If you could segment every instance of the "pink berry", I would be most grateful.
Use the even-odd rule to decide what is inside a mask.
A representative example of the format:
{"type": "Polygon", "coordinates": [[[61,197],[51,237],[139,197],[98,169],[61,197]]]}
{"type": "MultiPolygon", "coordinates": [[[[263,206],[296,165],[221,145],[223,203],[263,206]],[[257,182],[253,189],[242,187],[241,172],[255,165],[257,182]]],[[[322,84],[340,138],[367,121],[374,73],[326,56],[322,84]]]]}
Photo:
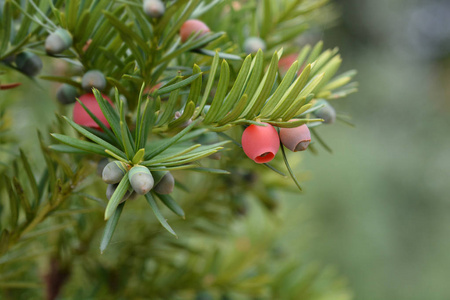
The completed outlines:
{"type": "MultiPolygon", "coordinates": [[[[79,99],[107,128],[111,128],[99,105],[94,95],[92,94],[85,94],[79,97],[79,99]]],[[[102,129],[98,125],[83,108],[80,103],[76,102],[74,106],[73,113],[73,118],[74,122],[80,125],[97,129],[102,129]]],[[[103,95],[101,96],[108,101],[112,106],[113,103],[107,96],[103,95]]]]}
{"type": "Polygon", "coordinates": [[[279,139],[278,134],[275,128],[271,125],[266,123],[261,123],[267,125],[264,126],[251,125],[244,130],[242,137],[242,147],[246,155],[257,163],[265,163],[270,161],[274,158],[276,154],[279,149],[279,139]]]}
{"type": "Polygon", "coordinates": [[[311,135],[309,129],[306,124],[300,125],[302,126],[291,128],[280,128],[280,139],[284,146],[294,152],[306,150],[311,140],[311,135]]]}
{"type": "Polygon", "coordinates": [[[196,33],[198,33],[198,37],[202,36],[206,34],[210,31],[209,27],[204,23],[201,21],[193,19],[194,20],[189,20],[184,23],[181,27],[180,30],[180,34],[181,40],[183,43],[187,41],[190,36],[196,33]]]}

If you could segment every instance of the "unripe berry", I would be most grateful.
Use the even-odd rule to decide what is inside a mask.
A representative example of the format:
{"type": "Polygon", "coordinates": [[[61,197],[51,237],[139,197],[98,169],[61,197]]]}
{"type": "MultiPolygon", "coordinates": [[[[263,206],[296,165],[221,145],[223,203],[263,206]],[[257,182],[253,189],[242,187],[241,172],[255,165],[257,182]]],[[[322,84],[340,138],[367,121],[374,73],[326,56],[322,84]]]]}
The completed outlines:
{"type": "Polygon", "coordinates": [[[66,50],[72,46],[72,44],[73,40],[71,35],[67,30],[60,28],[59,27],[56,31],[47,36],[45,43],[45,47],[47,54],[54,55],[54,54],[58,54],[66,50]]]}
{"type": "Polygon", "coordinates": [[[323,123],[330,124],[335,122],[336,118],[336,112],[334,108],[325,100],[321,99],[317,101],[316,106],[323,105],[325,105],[323,107],[313,112],[315,116],[324,120],[323,123]]]}
{"type": "Polygon", "coordinates": [[[266,163],[270,161],[274,158],[276,154],[279,149],[279,139],[278,134],[275,128],[271,125],[266,123],[261,123],[267,125],[264,126],[251,125],[244,130],[242,137],[242,147],[246,155],[257,163],[266,163]]]}
{"type": "MultiPolygon", "coordinates": [[[[79,97],[79,99],[107,128],[111,128],[99,105],[94,95],[92,94],[85,94],[79,97]]],[[[80,125],[93,128],[100,130],[101,129],[98,125],[83,108],[80,103],[76,102],[74,106],[73,113],[73,118],[74,122],[80,125]]],[[[108,101],[112,106],[113,104],[112,102],[107,96],[103,95],[101,96],[108,101]]]]}
{"type": "Polygon", "coordinates": [[[56,95],[58,101],[62,104],[70,104],[76,102],[76,98],[79,96],[78,90],[74,87],[72,85],[66,84],[62,84],[58,89],[56,95]]]}
{"type": "Polygon", "coordinates": [[[190,36],[197,33],[197,37],[200,37],[206,34],[210,31],[209,27],[204,23],[201,21],[193,19],[194,20],[189,20],[184,23],[181,27],[180,30],[180,34],[181,40],[183,43],[187,41],[190,36]]]}
{"type": "Polygon", "coordinates": [[[105,89],[106,85],[106,79],[102,72],[101,72],[97,70],[90,70],[83,75],[82,80],[82,87],[85,91],[90,92],[92,92],[92,88],[95,88],[101,91],[105,89]]]}
{"type": "Polygon", "coordinates": [[[248,37],[244,43],[244,50],[247,54],[256,53],[260,48],[262,51],[266,50],[266,45],[264,41],[261,38],[257,37],[248,37]]]}
{"type": "Polygon", "coordinates": [[[163,16],[165,12],[165,7],[164,3],[160,0],[144,0],[143,7],[143,9],[146,15],[153,18],[159,18],[163,16]]]}
{"type": "Polygon", "coordinates": [[[311,135],[309,129],[306,124],[301,125],[301,126],[293,128],[280,128],[280,139],[284,146],[293,152],[302,151],[306,150],[311,140],[311,135]]]}
{"type": "Polygon", "coordinates": [[[105,183],[112,184],[119,183],[122,179],[124,175],[128,172],[128,165],[123,162],[119,161],[112,161],[105,166],[102,172],[102,178],[105,183]]]}
{"type": "Polygon", "coordinates": [[[169,194],[173,192],[174,187],[175,183],[173,175],[169,172],[167,172],[161,179],[158,183],[153,189],[156,192],[160,194],[169,194]]]}
{"type": "Polygon", "coordinates": [[[134,166],[129,172],[129,180],[132,187],[137,194],[142,195],[146,194],[147,193],[153,188],[154,182],[153,176],[151,174],[147,167],[141,166],[134,166]]]}
{"type": "Polygon", "coordinates": [[[15,61],[16,64],[18,69],[23,73],[29,76],[34,76],[38,74],[41,70],[43,66],[42,60],[36,54],[26,51],[21,53],[16,56],[15,61]]]}
{"type": "MultiPolygon", "coordinates": [[[[118,186],[118,184],[108,184],[106,192],[106,196],[109,201],[111,198],[118,186]]],[[[122,198],[120,202],[121,203],[127,200],[132,194],[132,192],[130,191],[126,191],[125,195],[122,198]]]]}

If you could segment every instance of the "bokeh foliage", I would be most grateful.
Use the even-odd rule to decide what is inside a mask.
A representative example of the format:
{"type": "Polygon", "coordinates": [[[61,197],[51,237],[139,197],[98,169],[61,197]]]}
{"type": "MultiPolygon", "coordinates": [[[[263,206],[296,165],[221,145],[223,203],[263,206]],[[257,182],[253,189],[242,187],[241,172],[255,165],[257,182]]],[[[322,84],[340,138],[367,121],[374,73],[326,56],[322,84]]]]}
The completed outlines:
{"type": "MultiPolygon", "coordinates": [[[[45,294],[49,300],[59,295],[72,299],[101,297],[167,299],[351,299],[351,293],[335,273],[319,267],[290,252],[289,247],[278,247],[277,226],[273,218],[278,205],[277,194],[281,188],[293,189],[292,183],[279,174],[284,166],[280,154],[270,167],[255,165],[244,156],[238,142],[244,125],[267,122],[280,128],[308,123],[311,128],[322,126],[321,119],[313,118],[316,98],[335,100],[355,91],[352,71],[336,75],[342,60],[335,49],[323,51],[323,42],[300,46],[292,40],[313,24],[322,24],[327,16],[335,20],[326,1],[246,1],[238,5],[233,1],[166,1],[167,13],[159,20],[148,18],[142,11],[140,1],[28,1],[2,0],[0,58],[6,81],[17,80],[34,88],[41,86],[53,92],[54,86],[41,81],[67,83],[79,89],[82,70],[99,69],[106,75],[108,95],[114,99],[115,109],[104,101],[98,91],[94,93],[112,128],[101,131],[81,127],[62,115],[70,115],[69,108],[58,105],[58,118],[42,119],[56,104],[45,100],[32,110],[43,110],[37,137],[31,134],[20,135],[18,129],[30,130],[35,125],[27,120],[9,119],[19,107],[10,100],[0,102],[2,149],[9,153],[1,156],[1,232],[0,262],[2,295],[8,299],[30,299],[45,294]],[[142,197],[118,205],[119,194],[106,203],[103,186],[95,173],[100,156],[123,160],[134,164],[141,163],[154,171],[175,170],[177,189],[174,196],[178,204],[167,205],[168,199],[147,197],[154,217],[142,197]],[[25,79],[7,58],[26,50],[45,57],[42,45],[47,35],[59,27],[69,30],[73,37],[73,46],[63,54],[45,58],[44,76],[25,79]],[[194,36],[182,45],[177,33],[185,20],[196,17],[209,23],[213,32],[198,38],[194,36]],[[242,53],[245,38],[258,34],[267,41],[267,49],[247,56],[242,53]],[[283,53],[298,53],[298,60],[283,77],[279,71],[278,62],[283,53]],[[109,243],[116,224],[117,236],[103,255],[99,255],[98,247],[105,224],[102,215],[109,219],[103,239],[109,243]],[[203,159],[220,150],[222,157],[218,162],[203,159]],[[206,136],[207,131],[220,133],[212,144],[206,136]],[[178,240],[166,232],[159,224],[178,236],[178,240]],[[173,121],[175,111],[182,111],[181,117],[173,121]],[[62,62],[64,71],[59,73],[55,67],[62,62]],[[184,129],[179,126],[190,120],[194,121],[184,129]],[[158,84],[159,88],[148,92],[144,91],[158,84]],[[22,141],[24,135],[35,143],[22,141]],[[223,16],[222,23],[212,16],[223,16]],[[210,105],[209,112],[204,111],[205,105],[210,105]],[[294,116],[298,121],[288,123],[294,116]]],[[[15,89],[7,92],[8,100],[30,95],[15,89]]],[[[329,148],[315,130],[317,143],[329,148]]]]}

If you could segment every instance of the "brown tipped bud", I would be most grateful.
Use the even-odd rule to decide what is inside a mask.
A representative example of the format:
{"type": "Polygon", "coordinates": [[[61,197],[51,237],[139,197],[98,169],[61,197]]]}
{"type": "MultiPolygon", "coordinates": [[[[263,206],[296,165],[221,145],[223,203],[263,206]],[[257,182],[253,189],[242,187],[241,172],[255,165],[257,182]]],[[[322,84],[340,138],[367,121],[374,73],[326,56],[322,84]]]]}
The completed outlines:
{"type": "Polygon", "coordinates": [[[140,195],[143,195],[147,193],[153,188],[154,182],[153,176],[151,174],[147,167],[141,166],[134,166],[129,172],[129,180],[131,185],[136,193],[140,195]]]}
{"type": "Polygon", "coordinates": [[[154,191],[160,194],[169,194],[173,192],[175,182],[174,179],[173,175],[169,172],[167,172],[153,189],[154,191]]]}
{"type": "Polygon", "coordinates": [[[119,161],[114,161],[109,163],[108,163],[104,169],[103,168],[102,177],[103,181],[110,184],[114,184],[120,182],[124,175],[128,172],[128,168],[127,164],[124,163],[119,161]]]}
{"type": "Polygon", "coordinates": [[[101,72],[97,70],[91,70],[87,72],[86,72],[82,78],[82,87],[85,91],[90,92],[92,92],[92,88],[95,88],[101,91],[105,89],[107,82],[106,84],[106,79],[102,72],[101,72]]]}
{"type": "Polygon", "coordinates": [[[310,130],[305,124],[298,127],[292,128],[280,128],[280,139],[283,145],[290,150],[294,152],[306,150],[311,140],[310,130]]]}

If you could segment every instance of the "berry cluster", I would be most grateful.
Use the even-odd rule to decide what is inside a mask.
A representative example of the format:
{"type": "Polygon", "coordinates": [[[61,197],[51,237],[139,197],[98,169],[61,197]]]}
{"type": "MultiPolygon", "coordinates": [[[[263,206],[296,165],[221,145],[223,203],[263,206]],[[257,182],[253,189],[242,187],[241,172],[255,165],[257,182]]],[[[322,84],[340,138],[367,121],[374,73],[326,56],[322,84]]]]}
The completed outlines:
{"type": "Polygon", "coordinates": [[[267,123],[261,123],[266,126],[249,125],[244,131],[242,135],[242,147],[245,154],[257,163],[267,163],[273,159],[278,151],[280,146],[280,142],[289,149],[294,152],[306,150],[311,140],[310,132],[308,128],[305,124],[294,128],[280,128],[278,133],[276,129],[271,125],[267,123]]]}
{"type": "Polygon", "coordinates": [[[173,191],[175,182],[174,178],[170,172],[164,174],[155,185],[155,179],[154,177],[147,167],[139,165],[132,166],[126,163],[119,161],[111,161],[103,168],[102,175],[103,181],[108,184],[106,195],[109,201],[117,188],[119,183],[127,173],[131,187],[125,194],[121,200],[123,202],[129,198],[133,199],[135,195],[145,195],[151,190],[159,194],[169,194],[173,191]]]}
{"type": "MultiPolygon", "coordinates": [[[[301,151],[305,151],[308,147],[311,141],[311,134],[309,129],[306,124],[292,128],[279,128],[279,132],[271,125],[267,123],[262,123],[264,126],[251,125],[246,128],[242,135],[242,147],[245,154],[251,159],[257,163],[266,163],[272,160],[278,151],[281,142],[285,147],[294,152],[301,151]]],[[[328,124],[334,123],[336,119],[336,113],[333,107],[324,99],[321,99],[315,102],[318,109],[314,111],[314,115],[319,118],[323,119],[323,123],[328,124]]]]}

